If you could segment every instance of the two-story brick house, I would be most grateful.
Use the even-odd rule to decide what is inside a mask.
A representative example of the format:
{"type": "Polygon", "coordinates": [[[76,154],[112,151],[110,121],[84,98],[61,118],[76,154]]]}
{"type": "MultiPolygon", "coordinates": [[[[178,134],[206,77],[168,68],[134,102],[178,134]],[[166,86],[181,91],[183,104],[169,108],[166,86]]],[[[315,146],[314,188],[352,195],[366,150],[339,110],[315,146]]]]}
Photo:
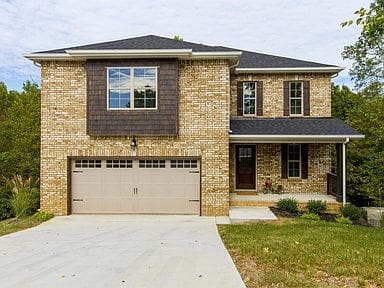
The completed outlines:
{"type": "MultiPolygon", "coordinates": [[[[60,215],[75,213],[156,213],[218,215],[227,215],[229,210],[229,196],[231,192],[257,193],[261,191],[267,178],[282,186],[284,193],[326,193],[327,175],[331,168],[330,144],[336,143],[339,159],[345,159],[345,143],[351,139],[364,137],[339,120],[331,118],[331,77],[341,71],[341,67],[215,46],[209,46],[155,36],[144,36],[135,38],[29,54],[25,56],[41,65],[41,209],[60,215]]],[[[339,172],[346,169],[339,160],[339,172]]]]}

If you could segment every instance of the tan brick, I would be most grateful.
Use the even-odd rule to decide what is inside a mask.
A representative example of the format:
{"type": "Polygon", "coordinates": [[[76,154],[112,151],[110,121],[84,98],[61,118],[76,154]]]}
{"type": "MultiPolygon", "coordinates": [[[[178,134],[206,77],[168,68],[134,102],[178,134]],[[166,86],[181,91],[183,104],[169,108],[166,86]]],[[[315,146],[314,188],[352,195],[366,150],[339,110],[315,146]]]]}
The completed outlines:
{"type": "Polygon", "coordinates": [[[229,155],[228,123],[229,107],[229,63],[225,60],[196,60],[192,61],[179,61],[179,135],[175,137],[144,137],[136,136],[138,147],[136,155],[131,150],[129,137],[91,137],[86,134],[86,75],[85,62],[43,62],[42,66],[41,145],[41,201],[42,209],[60,215],[67,214],[68,191],[67,182],[68,157],[76,156],[198,156],[202,158],[201,175],[202,215],[228,215],[229,203],[229,155]]]}
{"type": "Polygon", "coordinates": [[[237,116],[237,81],[263,81],[263,117],[283,117],[283,81],[291,81],[310,80],[310,117],[331,117],[331,79],[329,74],[238,74],[236,75],[232,75],[231,80],[231,116],[237,116]]]}

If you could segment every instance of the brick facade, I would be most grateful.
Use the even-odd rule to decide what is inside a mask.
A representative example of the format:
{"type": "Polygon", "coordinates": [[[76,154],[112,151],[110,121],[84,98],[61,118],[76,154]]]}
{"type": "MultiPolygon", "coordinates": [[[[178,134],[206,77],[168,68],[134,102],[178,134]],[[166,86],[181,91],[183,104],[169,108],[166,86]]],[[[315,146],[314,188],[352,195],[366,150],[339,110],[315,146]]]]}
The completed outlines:
{"type": "MultiPolygon", "coordinates": [[[[270,74],[256,75],[230,74],[229,64],[227,60],[183,60],[178,62],[178,136],[135,136],[138,144],[137,152],[133,152],[130,146],[130,136],[88,136],[87,131],[87,62],[63,61],[53,62],[45,61],[41,63],[42,82],[41,127],[41,208],[57,215],[66,215],[69,211],[69,188],[70,182],[68,168],[70,157],[82,156],[129,157],[199,157],[201,161],[201,207],[202,215],[228,215],[229,207],[229,192],[234,192],[235,168],[234,144],[229,145],[229,117],[237,114],[236,81],[263,81],[263,117],[283,117],[283,82],[291,80],[310,80],[310,117],[327,117],[331,115],[330,74],[270,74]]],[[[326,174],[331,168],[330,148],[329,144],[309,144],[308,161],[308,179],[281,179],[281,144],[256,144],[256,171],[257,191],[261,191],[266,177],[270,177],[274,183],[282,184],[285,193],[326,193],[326,174]]]]}
{"type": "Polygon", "coordinates": [[[66,215],[68,211],[68,157],[79,156],[160,156],[164,157],[173,156],[186,156],[201,157],[201,207],[202,215],[227,215],[229,207],[229,138],[228,134],[229,126],[229,63],[225,60],[195,60],[193,61],[179,61],[179,136],[136,137],[139,148],[135,154],[130,147],[130,138],[125,136],[103,137],[92,137],[86,134],[86,116],[87,108],[86,95],[87,79],[85,62],[41,62],[42,84],[41,127],[41,206],[42,210],[52,212],[58,215],[66,215]]]}
{"type": "Polygon", "coordinates": [[[237,116],[237,81],[263,81],[263,117],[283,117],[283,81],[291,81],[310,80],[310,117],[331,117],[331,79],[329,74],[250,74],[239,74],[231,76],[231,116],[237,116]]]}
{"type": "MultiPolygon", "coordinates": [[[[293,178],[283,179],[281,177],[281,144],[255,144],[256,148],[256,192],[262,192],[265,181],[267,177],[271,178],[272,182],[283,185],[283,193],[309,193],[326,194],[326,179],[327,175],[331,170],[330,144],[309,144],[308,149],[308,179],[293,178]]],[[[230,192],[235,192],[235,145],[231,143],[229,152],[230,158],[230,192]]]]}

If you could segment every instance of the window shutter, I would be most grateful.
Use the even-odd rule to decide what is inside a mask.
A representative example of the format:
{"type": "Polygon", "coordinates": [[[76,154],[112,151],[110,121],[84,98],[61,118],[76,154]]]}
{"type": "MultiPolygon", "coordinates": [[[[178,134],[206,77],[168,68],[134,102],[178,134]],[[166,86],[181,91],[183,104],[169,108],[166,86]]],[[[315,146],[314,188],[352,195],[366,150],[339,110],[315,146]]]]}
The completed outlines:
{"type": "Polygon", "coordinates": [[[287,162],[288,158],[288,144],[281,144],[281,176],[283,179],[287,179],[288,177],[288,166],[287,162]]]}
{"type": "Polygon", "coordinates": [[[304,116],[309,116],[310,114],[310,85],[309,81],[303,81],[303,110],[304,116]]]}
{"type": "Polygon", "coordinates": [[[284,81],[284,96],[283,94],[284,100],[283,114],[284,116],[288,116],[290,115],[289,106],[289,86],[290,82],[288,81],[284,81]]]}
{"type": "Polygon", "coordinates": [[[257,116],[263,116],[263,82],[261,81],[257,81],[257,95],[256,93],[257,101],[257,116]]]}
{"type": "Polygon", "coordinates": [[[308,144],[301,144],[301,178],[304,179],[308,179],[308,144]]]}
{"type": "Polygon", "coordinates": [[[238,81],[237,84],[237,115],[239,116],[243,116],[243,83],[242,81],[238,81]]]}

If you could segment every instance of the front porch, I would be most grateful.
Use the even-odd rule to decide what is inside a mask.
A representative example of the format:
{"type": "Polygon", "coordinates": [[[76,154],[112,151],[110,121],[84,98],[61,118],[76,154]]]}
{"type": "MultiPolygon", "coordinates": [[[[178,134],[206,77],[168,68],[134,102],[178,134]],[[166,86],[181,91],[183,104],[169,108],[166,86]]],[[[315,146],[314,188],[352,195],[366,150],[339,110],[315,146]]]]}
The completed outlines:
{"type": "Polygon", "coordinates": [[[271,194],[262,194],[262,193],[255,195],[239,195],[236,193],[230,193],[230,207],[276,207],[277,203],[280,199],[287,198],[293,198],[297,200],[299,204],[299,209],[304,209],[307,204],[309,200],[315,200],[326,201],[328,210],[326,211],[332,213],[337,213],[342,203],[338,202],[334,196],[325,194],[295,193],[271,194]]]}
{"type": "Polygon", "coordinates": [[[340,206],[339,201],[345,204],[347,200],[346,195],[346,153],[347,143],[352,139],[360,139],[365,137],[338,119],[325,118],[231,118],[231,128],[229,154],[230,158],[230,206],[275,206],[280,198],[294,198],[298,200],[300,208],[304,208],[310,200],[317,200],[326,201],[330,212],[338,212],[340,206]],[[332,173],[332,163],[331,150],[335,144],[336,175],[332,173]],[[272,194],[271,191],[276,192],[280,194],[272,194]],[[268,193],[264,195],[265,189],[268,193]]]}

